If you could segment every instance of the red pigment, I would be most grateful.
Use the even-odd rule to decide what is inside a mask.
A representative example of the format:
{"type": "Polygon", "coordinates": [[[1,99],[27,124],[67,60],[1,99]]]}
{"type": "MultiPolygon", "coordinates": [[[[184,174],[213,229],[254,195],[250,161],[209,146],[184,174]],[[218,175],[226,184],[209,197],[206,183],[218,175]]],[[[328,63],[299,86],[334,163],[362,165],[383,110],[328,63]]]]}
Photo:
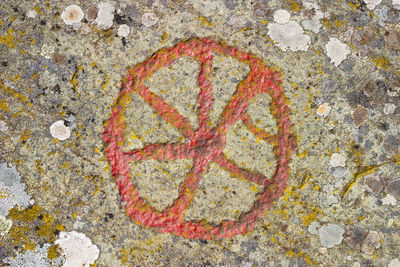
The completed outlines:
{"type": "Polygon", "coordinates": [[[103,134],[103,139],[106,145],[106,156],[112,168],[112,172],[121,195],[126,204],[127,213],[135,222],[146,227],[153,228],[160,232],[166,232],[185,237],[205,240],[226,238],[245,233],[251,230],[276,199],[282,195],[286,187],[289,174],[289,162],[295,143],[290,131],[292,125],[289,119],[289,111],[279,78],[280,74],[266,66],[262,60],[253,55],[207,38],[201,38],[182,42],[171,48],[158,51],[152,57],[130,69],[122,85],[122,89],[113,107],[112,116],[106,124],[103,134]],[[264,187],[250,211],[242,215],[237,221],[227,220],[218,225],[214,225],[205,221],[185,221],[184,215],[195,195],[201,179],[211,162],[216,163],[235,177],[242,178],[264,187]],[[182,56],[192,57],[201,63],[198,79],[200,90],[198,98],[199,108],[197,114],[199,121],[199,127],[195,132],[187,119],[161,98],[147,88],[144,83],[156,70],[170,65],[182,56]],[[132,182],[133,177],[129,171],[129,162],[149,159],[163,160],[190,159],[193,165],[184,182],[180,185],[179,196],[169,207],[162,211],[157,211],[142,199],[132,182]],[[178,144],[152,144],[140,149],[128,152],[123,151],[123,138],[126,125],[124,115],[127,100],[133,93],[137,93],[166,121],[174,126],[185,137],[185,142],[178,144]],[[238,166],[222,153],[226,143],[226,132],[237,120],[242,120],[244,124],[255,136],[266,141],[274,146],[277,164],[273,177],[269,178],[238,166]],[[215,127],[210,127],[208,122],[210,110],[213,101],[210,74],[212,70],[213,53],[219,53],[227,57],[231,57],[248,65],[251,69],[247,77],[238,84],[237,89],[222,113],[215,127]],[[270,111],[277,122],[278,132],[275,136],[255,126],[246,112],[249,102],[260,93],[267,93],[272,98],[270,111]]]}

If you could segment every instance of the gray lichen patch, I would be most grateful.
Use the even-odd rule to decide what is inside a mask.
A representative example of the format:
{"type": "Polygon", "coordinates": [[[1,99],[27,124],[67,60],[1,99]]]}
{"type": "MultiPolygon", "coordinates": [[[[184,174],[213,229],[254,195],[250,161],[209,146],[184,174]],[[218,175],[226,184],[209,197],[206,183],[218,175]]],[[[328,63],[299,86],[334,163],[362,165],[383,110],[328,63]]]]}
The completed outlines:
{"type": "Polygon", "coordinates": [[[52,259],[48,259],[48,251],[51,244],[46,243],[41,248],[38,244],[34,250],[27,250],[23,253],[19,254],[14,257],[8,257],[4,259],[4,263],[9,264],[8,266],[18,267],[37,266],[43,267],[58,266],[65,266],[67,265],[62,265],[64,260],[63,256],[52,259]]]}
{"type": "Polygon", "coordinates": [[[179,187],[192,167],[191,161],[187,160],[159,161],[151,159],[146,161],[136,162],[131,165],[131,170],[133,182],[137,187],[140,195],[144,200],[155,208],[160,211],[171,205],[174,200],[178,197],[179,187]]]}
{"type": "Polygon", "coordinates": [[[146,144],[173,142],[180,140],[181,136],[177,129],[160,117],[157,113],[142,97],[135,93],[136,94],[132,94],[131,99],[127,106],[125,113],[126,122],[126,126],[124,134],[124,149],[129,150],[142,148],[146,144]],[[147,122],[145,123],[137,123],[139,122],[147,122]]]}
{"type": "Polygon", "coordinates": [[[213,59],[213,65],[212,63],[213,70],[210,76],[211,82],[213,89],[212,93],[213,101],[211,108],[210,117],[209,115],[211,123],[216,123],[220,115],[223,111],[226,105],[236,91],[237,85],[243,80],[244,80],[250,70],[249,66],[234,59],[230,57],[225,57],[218,53],[215,53],[213,59]]]}
{"type": "Polygon", "coordinates": [[[218,224],[225,220],[237,220],[241,214],[245,213],[250,210],[253,205],[257,195],[257,193],[262,189],[255,184],[247,181],[240,180],[231,176],[228,172],[223,169],[216,164],[211,163],[207,172],[203,177],[198,188],[197,193],[185,215],[185,220],[201,220],[203,219],[211,223],[218,224]]]}
{"type": "Polygon", "coordinates": [[[195,130],[198,126],[198,119],[196,114],[197,110],[197,99],[199,92],[198,79],[200,63],[192,58],[182,57],[168,67],[162,68],[156,71],[150,78],[145,81],[145,85],[152,91],[162,98],[170,105],[176,109],[179,113],[187,118],[195,130]]]}
{"type": "Polygon", "coordinates": [[[276,164],[276,159],[272,145],[258,138],[245,127],[242,122],[238,122],[229,128],[226,139],[226,145],[223,152],[227,155],[228,158],[232,160],[241,167],[253,171],[255,171],[271,179],[274,173],[276,164]]]}
{"type": "Polygon", "coordinates": [[[275,119],[270,112],[271,98],[267,93],[261,93],[251,100],[247,109],[248,114],[253,122],[257,127],[266,131],[271,134],[277,134],[278,132],[277,124],[275,119]]]}
{"type": "Polygon", "coordinates": [[[325,225],[318,229],[321,245],[328,248],[331,248],[341,243],[343,239],[344,229],[339,226],[339,225],[328,223],[329,224],[325,225]]]}
{"type": "Polygon", "coordinates": [[[8,168],[7,163],[3,162],[0,165],[0,216],[7,216],[9,210],[13,208],[16,204],[20,208],[24,208],[28,206],[31,197],[25,192],[26,185],[21,182],[21,178],[14,165],[8,168]]]}

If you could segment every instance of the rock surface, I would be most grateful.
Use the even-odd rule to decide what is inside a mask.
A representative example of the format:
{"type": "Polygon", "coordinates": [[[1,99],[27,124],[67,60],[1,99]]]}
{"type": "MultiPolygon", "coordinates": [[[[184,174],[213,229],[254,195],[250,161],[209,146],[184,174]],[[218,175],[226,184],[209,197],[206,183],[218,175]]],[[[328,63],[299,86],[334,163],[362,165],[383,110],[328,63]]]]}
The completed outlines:
{"type": "Polygon", "coordinates": [[[399,55],[400,48],[399,1],[257,0],[252,1],[216,0],[175,1],[171,0],[29,1],[9,0],[0,2],[0,236],[0,266],[61,266],[65,264],[103,266],[218,266],[397,266],[399,257],[400,102],[399,55]],[[59,246],[66,241],[69,248],[59,246]]]}

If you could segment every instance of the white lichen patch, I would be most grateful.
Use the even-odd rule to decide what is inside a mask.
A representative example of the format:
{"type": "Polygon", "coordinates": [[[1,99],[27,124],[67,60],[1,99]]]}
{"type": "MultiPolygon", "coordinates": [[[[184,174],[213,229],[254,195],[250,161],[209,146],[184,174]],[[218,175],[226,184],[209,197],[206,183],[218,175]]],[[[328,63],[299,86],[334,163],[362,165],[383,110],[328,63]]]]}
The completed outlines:
{"type": "Polygon", "coordinates": [[[50,135],[51,133],[52,137],[57,138],[57,139],[62,141],[67,139],[70,137],[71,133],[71,129],[67,126],[66,127],[63,120],[60,120],[55,122],[50,126],[50,135]]]}
{"type": "Polygon", "coordinates": [[[123,24],[118,27],[118,31],[117,32],[118,36],[123,37],[127,37],[129,35],[130,31],[130,27],[128,25],[124,24],[123,24]]]}
{"type": "Polygon", "coordinates": [[[372,10],[376,8],[375,7],[381,3],[383,1],[381,0],[363,0],[365,4],[366,4],[368,9],[372,10]]]}
{"type": "Polygon", "coordinates": [[[331,108],[328,103],[324,103],[320,105],[317,110],[317,114],[322,117],[324,117],[328,115],[330,113],[331,109],[331,108]]]}
{"type": "Polygon", "coordinates": [[[72,26],[72,27],[76,32],[77,30],[78,32],[79,28],[80,30],[83,24],[80,22],[76,23],[75,22],[72,26]]]}
{"type": "Polygon", "coordinates": [[[142,16],[142,24],[147,27],[150,27],[158,23],[159,19],[155,13],[144,13],[142,16]]]}
{"type": "Polygon", "coordinates": [[[26,15],[27,15],[28,18],[32,18],[33,19],[37,18],[38,15],[36,11],[34,10],[29,10],[26,15]]]}
{"type": "Polygon", "coordinates": [[[106,29],[110,28],[113,24],[114,16],[114,11],[115,9],[113,5],[109,2],[102,2],[98,4],[98,13],[96,18],[94,22],[99,26],[104,29],[106,29]]]}
{"type": "Polygon", "coordinates": [[[0,131],[2,131],[3,132],[8,130],[8,126],[7,125],[4,121],[0,120],[0,131]]]}
{"type": "Polygon", "coordinates": [[[52,56],[54,52],[54,47],[47,44],[44,44],[41,49],[40,55],[48,59],[52,58],[52,56]]]}
{"type": "Polygon", "coordinates": [[[274,21],[277,23],[281,24],[285,24],[289,22],[290,20],[290,13],[287,11],[283,9],[278,9],[274,14],[274,21]]]}
{"type": "Polygon", "coordinates": [[[326,247],[320,247],[319,250],[320,253],[323,254],[327,253],[327,251],[328,251],[326,247]]]}
{"type": "Polygon", "coordinates": [[[80,33],[83,35],[85,35],[91,32],[92,30],[91,26],[88,25],[90,24],[83,24],[81,28],[80,29],[80,33]]]}
{"type": "Polygon", "coordinates": [[[392,0],[392,4],[395,9],[400,10],[400,0],[392,0]]]}
{"type": "Polygon", "coordinates": [[[11,228],[12,226],[12,220],[8,219],[7,219],[3,216],[0,215],[0,236],[3,236],[7,234],[11,228]]]}
{"type": "Polygon", "coordinates": [[[368,234],[364,240],[362,246],[362,250],[365,254],[372,255],[373,255],[375,249],[379,248],[380,246],[380,240],[381,240],[378,232],[374,231],[369,231],[368,234]]]}
{"type": "Polygon", "coordinates": [[[229,24],[234,27],[239,28],[243,27],[246,23],[246,18],[242,16],[233,15],[229,18],[228,23],[229,24]]]}
{"type": "Polygon", "coordinates": [[[336,167],[345,167],[346,158],[342,155],[337,153],[333,153],[330,159],[330,165],[335,168],[336,167]]]}
{"type": "Polygon", "coordinates": [[[314,235],[318,235],[318,230],[321,226],[320,223],[316,222],[318,221],[313,221],[308,227],[308,232],[314,235]]]}
{"type": "Polygon", "coordinates": [[[74,231],[70,232],[60,232],[59,239],[55,241],[55,244],[59,245],[61,248],[65,257],[65,261],[62,267],[70,267],[83,266],[88,267],[96,261],[99,256],[100,251],[98,247],[91,242],[91,241],[85,234],[74,231]]]}
{"type": "Polygon", "coordinates": [[[37,245],[34,250],[27,250],[23,253],[18,255],[14,257],[7,257],[3,262],[11,266],[16,267],[43,267],[58,266],[62,266],[63,258],[62,256],[51,260],[47,257],[48,253],[48,249],[51,245],[47,243],[42,246],[37,245]]]}
{"type": "Polygon", "coordinates": [[[389,262],[388,267],[400,267],[400,260],[398,258],[394,258],[396,259],[393,259],[389,262]]]}
{"type": "Polygon", "coordinates": [[[347,168],[343,167],[334,167],[333,170],[332,175],[336,178],[341,178],[345,176],[346,176],[346,174],[350,171],[347,168]]]}
{"type": "Polygon", "coordinates": [[[27,207],[30,203],[30,197],[25,191],[26,185],[21,182],[21,178],[14,165],[8,168],[7,163],[0,163],[0,216],[7,216],[9,210],[13,208],[16,204],[20,209],[27,207]]]}
{"type": "Polygon", "coordinates": [[[336,38],[332,37],[329,41],[325,46],[328,57],[330,58],[332,63],[336,66],[338,66],[342,61],[346,59],[349,53],[350,55],[350,50],[348,46],[336,38]]]}
{"type": "Polygon", "coordinates": [[[303,20],[301,21],[301,25],[307,30],[317,33],[319,32],[322,25],[319,20],[323,19],[326,15],[326,14],[322,12],[319,6],[313,1],[303,1],[303,6],[305,10],[310,10],[308,11],[314,12],[314,16],[312,18],[303,20]]]}
{"type": "MultiPolygon", "coordinates": [[[[393,114],[396,108],[396,105],[395,105],[391,103],[385,103],[384,107],[383,112],[387,115],[393,114]]],[[[0,125],[0,130],[1,128],[1,127],[0,125]]],[[[1,125],[1,122],[0,124],[1,125]]]]}
{"type": "Polygon", "coordinates": [[[276,42],[278,47],[285,51],[289,49],[293,51],[307,51],[310,45],[310,37],[304,34],[303,28],[296,22],[292,21],[285,24],[272,23],[268,25],[268,33],[272,39],[276,42]]]}
{"type": "Polygon", "coordinates": [[[84,15],[83,11],[82,10],[79,6],[75,5],[68,5],[63,11],[61,15],[61,19],[63,20],[65,24],[70,25],[74,25],[72,24],[78,23],[83,19],[84,15]]]}
{"type": "Polygon", "coordinates": [[[382,205],[388,205],[395,206],[397,202],[396,198],[393,196],[389,194],[388,194],[383,198],[382,199],[382,205]]]}

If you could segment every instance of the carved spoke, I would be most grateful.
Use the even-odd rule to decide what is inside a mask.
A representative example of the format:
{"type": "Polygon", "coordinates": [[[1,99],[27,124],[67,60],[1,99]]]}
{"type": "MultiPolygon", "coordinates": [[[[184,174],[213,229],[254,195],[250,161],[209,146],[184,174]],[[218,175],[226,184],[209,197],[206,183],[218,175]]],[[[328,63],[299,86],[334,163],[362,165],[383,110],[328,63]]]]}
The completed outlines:
{"type": "Polygon", "coordinates": [[[184,214],[187,209],[195,196],[200,181],[205,172],[207,171],[210,160],[203,159],[199,157],[198,159],[194,159],[194,163],[192,168],[188,174],[185,180],[181,185],[179,191],[179,197],[164,211],[164,215],[167,216],[173,214],[179,217],[184,221],[184,214]]]}
{"type": "Polygon", "coordinates": [[[172,107],[160,97],[156,94],[147,88],[144,84],[139,84],[136,88],[137,93],[145,99],[148,103],[158,114],[161,117],[166,121],[171,124],[187,139],[189,139],[195,135],[192,129],[191,125],[188,120],[175,109],[172,107]]]}
{"type": "Polygon", "coordinates": [[[272,181],[268,179],[264,176],[255,172],[250,171],[239,167],[233,162],[228,159],[223,153],[219,153],[221,154],[218,154],[213,157],[213,161],[217,163],[219,165],[224,169],[228,171],[231,175],[240,179],[244,179],[262,186],[273,183],[272,181]]]}
{"type": "Polygon", "coordinates": [[[199,126],[203,128],[208,117],[213,100],[212,95],[212,85],[209,79],[212,67],[212,63],[213,55],[211,50],[209,50],[208,53],[203,53],[201,57],[201,65],[198,78],[199,82],[200,92],[198,97],[199,107],[198,112],[199,126]]]}

